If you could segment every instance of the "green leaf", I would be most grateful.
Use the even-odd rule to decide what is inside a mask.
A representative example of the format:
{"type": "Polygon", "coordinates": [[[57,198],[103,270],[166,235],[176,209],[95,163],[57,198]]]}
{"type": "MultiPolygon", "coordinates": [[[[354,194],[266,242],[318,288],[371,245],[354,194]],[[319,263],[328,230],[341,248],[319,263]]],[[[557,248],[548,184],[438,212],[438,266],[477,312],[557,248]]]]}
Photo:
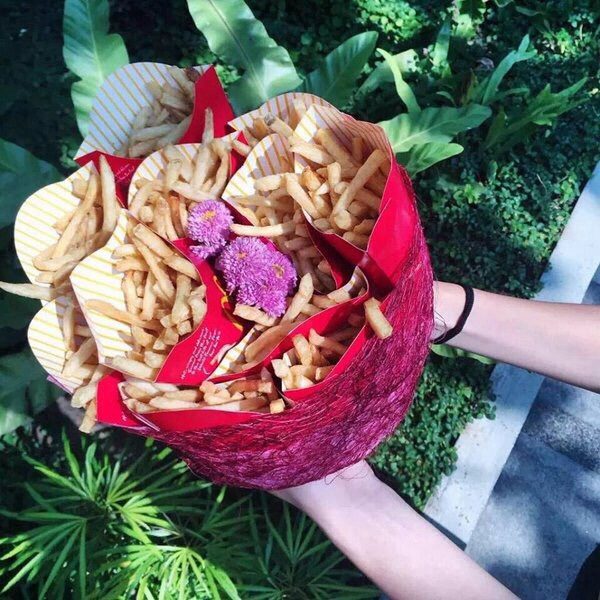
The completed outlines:
{"type": "Polygon", "coordinates": [[[359,97],[373,92],[384,83],[390,83],[394,82],[394,77],[391,66],[391,61],[395,64],[402,74],[416,70],[416,65],[418,58],[418,54],[412,49],[410,49],[391,56],[390,60],[385,60],[379,64],[370,74],[360,87],[357,93],[359,97]]]}
{"type": "Polygon", "coordinates": [[[434,142],[425,144],[414,146],[407,152],[399,153],[396,155],[399,162],[404,165],[410,175],[413,176],[439,162],[461,153],[465,149],[461,145],[453,143],[440,143],[434,142]]]}
{"type": "Polygon", "coordinates": [[[446,358],[451,358],[466,357],[477,361],[483,364],[490,365],[495,364],[494,360],[488,357],[446,345],[440,344],[439,345],[433,344],[430,349],[433,353],[446,358]]]}
{"type": "Polygon", "coordinates": [[[343,42],[326,56],[318,68],[308,74],[301,87],[302,91],[312,93],[321,97],[339,107],[343,107],[350,99],[357,79],[374,50],[378,35],[377,33],[368,31],[354,36],[343,42]]]}
{"type": "Polygon", "coordinates": [[[421,109],[411,88],[404,80],[401,71],[392,55],[382,49],[378,49],[378,52],[382,55],[389,66],[394,79],[396,90],[398,95],[406,106],[409,113],[418,113],[421,109]]]}
{"type": "Polygon", "coordinates": [[[228,87],[228,94],[237,112],[245,112],[258,106],[273,96],[295,89],[302,83],[286,49],[278,45],[268,34],[262,23],[256,19],[246,3],[241,0],[188,0],[188,8],[197,27],[205,36],[211,50],[223,61],[244,70],[243,76],[228,87]]]}
{"type": "Polygon", "coordinates": [[[57,398],[59,394],[57,388],[46,381],[46,374],[38,363],[28,347],[21,352],[0,357],[0,435],[10,432],[28,421],[30,417],[40,411],[57,398]]]}
{"type": "Polygon", "coordinates": [[[480,82],[470,93],[470,100],[476,102],[487,105],[498,99],[498,88],[503,79],[506,75],[516,63],[527,60],[535,56],[535,50],[528,51],[529,43],[529,35],[523,36],[523,38],[517,50],[512,51],[505,57],[500,62],[494,71],[487,77],[480,82]]]}
{"type": "Polygon", "coordinates": [[[485,13],[485,5],[488,0],[459,0],[457,3],[458,9],[461,14],[466,14],[473,18],[477,18],[485,13]]]}
{"type": "Polygon", "coordinates": [[[459,133],[477,127],[492,114],[489,107],[476,104],[472,104],[461,108],[445,107],[438,108],[434,107],[426,108],[419,113],[407,114],[401,114],[389,120],[378,123],[386,131],[395,152],[406,152],[414,146],[434,142],[440,143],[449,142],[459,133]]]}
{"type": "Polygon", "coordinates": [[[215,581],[231,600],[241,600],[235,585],[228,574],[221,568],[215,565],[207,564],[205,568],[207,573],[210,572],[215,581]]]}
{"type": "Polygon", "coordinates": [[[74,104],[78,126],[82,137],[86,135],[89,123],[89,116],[94,98],[105,78],[114,71],[129,63],[128,53],[122,38],[117,34],[109,34],[109,0],[65,0],[63,26],[64,43],[63,48],[63,55],[67,68],[81,79],[72,85],[72,99],[74,104]]]}
{"type": "Polygon", "coordinates": [[[61,176],[57,169],[50,164],[37,158],[22,147],[0,138],[0,228],[13,224],[17,213],[20,206],[25,199],[39,188],[59,180],[61,176]]]}
{"type": "MultiPolygon", "coordinates": [[[[27,326],[30,321],[40,308],[39,301],[29,298],[25,298],[4,292],[0,292],[0,328],[8,328],[14,330],[20,330],[27,326]]],[[[5,341],[11,342],[11,339],[5,341]]]]}
{"type": "Polygon", "coordinates": [[[552,93],[549,84],[521,110],[506,117],[502,108],[492,123],[489,130],[484,143],[484,148],[493,149],[496,156],[508,150],[517,144],[522,142],[532,135],[539,126],[551,126],[560,115],[583,103],[586,99],[572,100],[572,98],[586,82],[588,78],[584,77],[573,85],[557,93],[552,93]]]}
{"type": "Polygon", "coordinates": [[[444,22],[437,36],[431,57],[432,62],[434,69],[444,75],[451,73],[448,61],[448,56],[451,33],[451,20],[448,16],[444,22]]]}

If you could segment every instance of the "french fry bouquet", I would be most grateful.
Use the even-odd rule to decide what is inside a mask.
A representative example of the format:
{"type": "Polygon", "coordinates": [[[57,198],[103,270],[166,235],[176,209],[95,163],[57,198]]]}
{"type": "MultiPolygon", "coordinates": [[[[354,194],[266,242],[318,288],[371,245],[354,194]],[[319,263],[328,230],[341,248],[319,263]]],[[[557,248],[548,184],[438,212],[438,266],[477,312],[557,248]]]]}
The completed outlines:
{"type": "Polygon", "coordinates": [[[16,251],[31,284],[0,283],[5,291],[40,298],[43,306],[28,328],[31,348],[53,382],[72,395],[72,404],[82,409],[81,431],[88,432],[97,421],[157,439],[176,449],[192,470],[219,482],[268,490],[296,485],[324,476],[367,456],[398,425],[408,408],[427,353],[432,321],[432,273],[409,179],[397,162],[382,129],[354,119],[317,97],[302,93],[282,94],[250,113],[235,117],[213,68],[180,69],[153,63],[137,63],[118,70],[106,79],[92,110],[90,131],[76,157],[81,167],[66,180],[39,190],[23,203],[15,224],[16,251]]]}

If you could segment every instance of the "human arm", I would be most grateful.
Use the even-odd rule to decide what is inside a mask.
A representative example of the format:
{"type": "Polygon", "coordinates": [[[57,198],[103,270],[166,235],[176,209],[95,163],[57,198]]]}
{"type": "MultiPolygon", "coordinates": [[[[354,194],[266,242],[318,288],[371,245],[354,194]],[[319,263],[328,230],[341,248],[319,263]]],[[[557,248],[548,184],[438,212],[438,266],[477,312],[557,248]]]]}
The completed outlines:
{"type": "Polygon", "coordinates": [[[447,598],[503,600],[516,598],[513,594],[482,569],[463,552],[415,511],[392,490],[376,477],[365,461],[324,479],[275,493],[280,497],[294,504],[315,520],[340,550],[387,595],[394,600],[429,600],[447,598]]]}
{"type": "MultiPolygon", "coordinates": [[[[461,332],[449,341],[449,345],[534,371],[594,391],[600,391],[600,307],[596,306],[545,302],[526,300],[475,290],[473,308],[461,332]]],[[[437,281],[434,285],[436,326],[433,336],[437,337],[454,326],[462,311],[465,301],[465,294],[461,286],[437,281]]]]}

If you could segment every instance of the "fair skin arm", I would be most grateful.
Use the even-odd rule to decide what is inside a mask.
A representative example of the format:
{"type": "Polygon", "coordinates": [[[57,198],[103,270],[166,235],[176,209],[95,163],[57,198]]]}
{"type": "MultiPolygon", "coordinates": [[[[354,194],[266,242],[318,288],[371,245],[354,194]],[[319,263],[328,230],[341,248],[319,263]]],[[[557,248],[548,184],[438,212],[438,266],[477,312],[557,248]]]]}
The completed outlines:
{"type": "MultiPolygon", "coordinates": [[[[449,345],[543,374],[596,392],[600,391],[600,306],[565,304],[526,300],[475,290],[473,309],[461,333],[449,341],[449,345]]],[[[438,282],[434,286],[436,325],[435,337],[454,326],[464,307],[465,295],[462,288],[454,284],[438,282]]]]}
{"type": "Polygon", "coordinates": [[[442,598],[459,598],[463,600],[514,600],[515,596],[474,562],[463,552],[415,511],[392,490],[377,478],[364,460],[357,464],[325,479],[274,493],[281,498],[295,505],[315,520],[337,547],[386,594],[394,600],[438,600],[442,598]]]}
{"type": "MultiPolygon", "coordinates": [[[[387,486],[377,479],[365,461],[322,480],[277,492],[278,496],[292,503],[312,517],[345,555],[393,600],[429,600],[447,598],[503,600],[516,597],[488,574],[416,512],[387,486]]],[[[544,374],[595,391],[600,391],[600,370],[597,365],[600,354],[600,307],[538,302],[516,299],[476,290],[473,309],[461,333],[449,341],[450,345],[544,374]]],[[[431,337],[437,337],[455,325],[464,307],[465,293],[459,285],[437,282],[435,286],[435,329],[431,337]]]]}

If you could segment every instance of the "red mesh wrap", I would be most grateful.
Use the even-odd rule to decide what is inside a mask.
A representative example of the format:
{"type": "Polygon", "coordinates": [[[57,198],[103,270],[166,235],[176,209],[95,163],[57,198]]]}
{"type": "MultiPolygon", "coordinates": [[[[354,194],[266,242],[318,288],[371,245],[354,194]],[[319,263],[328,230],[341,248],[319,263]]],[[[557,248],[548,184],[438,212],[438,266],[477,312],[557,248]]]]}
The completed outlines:
{"type": "Polygon", "coordinates": [[[251,488],[278,489],[299,485],[322,477],[352,464],[369,455],[384,438],[392,434],[408,410],[428,352],[428,344],[432,327],[432,272],[422,228],[417,224],[409,254],[399,273],[398,284],[386,299],[386,314],[394,327],[394,335],[383,341],[373,336],[367,342],[345,373],[326,382],[318,394],[303,399],[292,408],[273,416],[268,415],[243,424],[196,431],[158,433],[147,428],[137,433],[154,437],[176,450],[194,472],[218,483],[251,488]]]}

